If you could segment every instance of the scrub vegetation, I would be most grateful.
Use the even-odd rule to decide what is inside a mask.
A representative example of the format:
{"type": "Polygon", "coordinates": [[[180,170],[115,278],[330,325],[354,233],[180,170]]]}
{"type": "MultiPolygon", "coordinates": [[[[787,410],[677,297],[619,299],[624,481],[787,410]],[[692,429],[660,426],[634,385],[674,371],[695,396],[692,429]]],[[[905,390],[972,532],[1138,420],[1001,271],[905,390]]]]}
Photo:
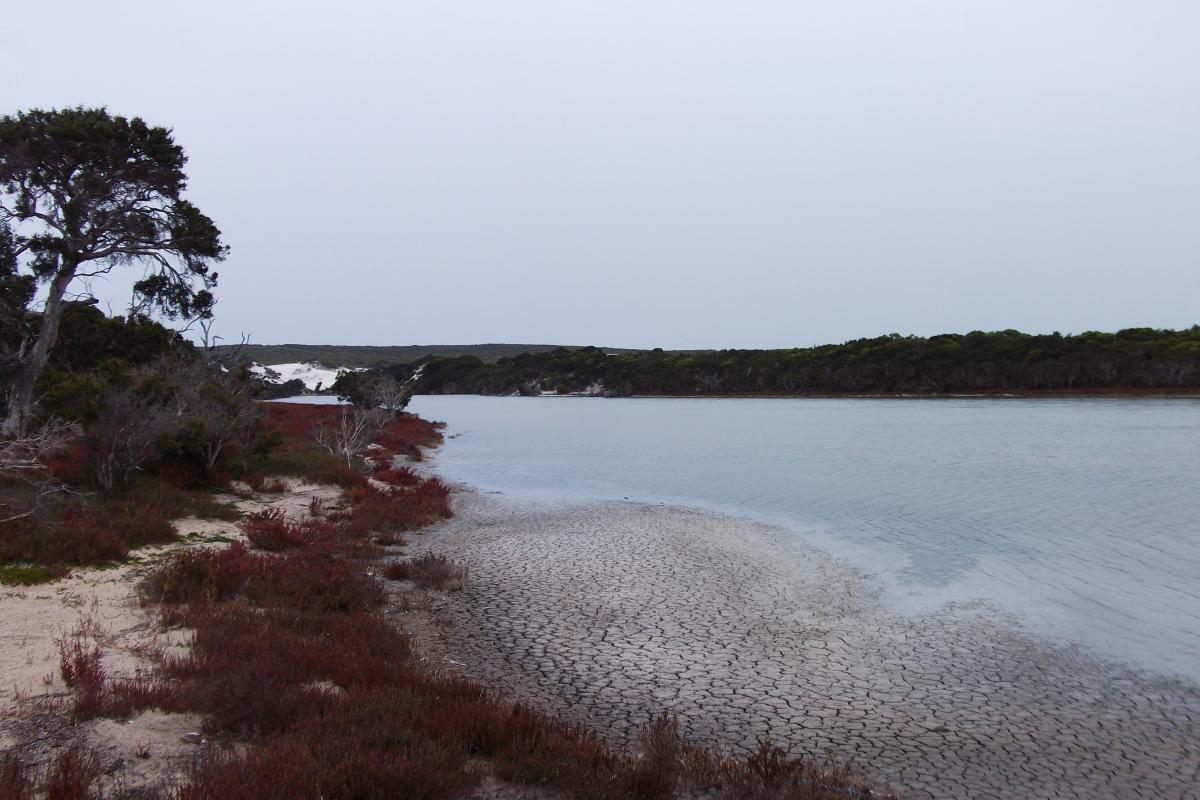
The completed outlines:
{"type": "MultiPolygon", "coordinates": [[[[124,719],[148,709],[199,713],[214,744],[201,752],[181,784],[137,796],[176,800],[255,800],[259,798],[466,797],[485,780],[495,780],[517,798],[525,786],[572,798],[867,798],[883,796],[843,767],[794,759],[766,743],[748,758],[732,759],[682,741],[675,720],[666,712],[646,727],[633,749],[612,746],[597,733],[507,700],[487,686],[435,671],[415,652],[410,636],[388,616],[389,580],[410,580],[429,592],[462,589],[465,568],[435,553],[380,563],[389,550],[377,540],[380,532],[414,529],[450,516],[449,490],[434,478],[423,478],[406,468],[379,468],[378,474],[399,474],[400,480],[376,483],[367,475],[371,462],[390,463],[396,451],[376,445],[342,493],[339,511],[313,506],[295,520],[274,509],[248,515],[240,523],[250,542],[180,550],[151,572],[140,587],[144,598],[159,609],[162,625],[191,632],[187,652],[161,655],[155,671],[132,678],[110,676],[88,629],[78,630],[60,642],[60,671],[70,690],[70,714],[77,723],[101,717],[124,719]]],[[[86,749],[69,748],[38,772],[9,756],[0,775],[6,795],[97,799],[103,767],[86,749]]],[[[324,456],[305,426],[330,407],[278,404],[271,411],[281,450],[324,456]]],[[[437,426],[407,414],[376,437],[401,450],[439,442],[437,426]]]]}
{"type": "MultiPolygon", "coordinates": [[[[616,396],[638,395],[753,394],[867,394],[987,392],[1063,392],[1200,389],[1200,326],[1178,331],[1138,328],[1109,333],[1031,335],[1012,330],[921,337],[893,335],[801,349],[666,352],[661,350],[626,352],[590,347],[515,355],[490,363],[474,356],[434,357],[384,368],[380,371],[404,382],[415,376],[411,387],[416,394],[487,394],[586,393],[616,396]]],[[[346,377],[335,389],[369,378],[360,373],[346,377]]]]}
{"type": "Polygon", "coordinates": [[[221,355],[236,352],[242,357],[261,364],[318,363],[334,367],[375,367],[408,362],[429,357],[449,357],[465,355],[476,357],[486,362],[493,362],[500,358],[529,353],[545,352],[557,349],[559,345],[545,344],[489,343],[458,345],[396,345],[390,346],[295,344],[256,344],[219,346],[217,350],[221,355]]]}
{"type": "Polygon", "coordinates": [[[176,540],[172,519],[191,516],[208,519],[236,519],[240,512],[213,494],[240,484],[265,493],[288,491],[288,478],[347,486],[367,486],[363,472],[349,464],[343,452],[336,456],[310,447],[318,430],[339,425],[343,416],[355,419],[368,435],[406,436],[414,422],[396,409],[307,407],[288,416],[275,405],[258,402],[261,385],[249,372],[235,369],[158,324],[142,318],[104,317],[96,308],[84,305],[66,309],[59,341],[38,383],[38,398],[27,434],[0,440],[0,562],[10,577],[18,565],[61,572],[64,568],[125,559],[132,549],[176,540]]]}
{"type": "Polygon", "coordinates": [[[0,798],[181,800],[461,798],[489,779],[516,798],[528,787],[574,798],[862,798],[879,796],[845,769],[792,759],[768,744],[746,759],[730,759],[683,742],[669,713],[647,726],[636,749],[615,748],[600,734],[512,702],[485,685],[432,670],[387,611],[398,593],[467,590],[467,568],[435,553],[401,558],[405,535],[451,515],[450,490],[437,479],[395,462],[441,442],[440,426],[402,411],[412,387],[377,372],[357,376],[343,406],[263,404],[264,386],[246,370],[240,353],[208,346],[207,327],[223,245],[214,223],[183,198],[185,157],[169,130],[91,108],[0,117],[0,379],[4,387],[0,443],[0,580],[24,586],[64,576],[74,567],[111,564],[146,545],[177,543],[148,565],[138,591],[164,631],[186,634],[185,645],[153,652],[153,668],[112,672],[98,625],[86,621],[58,642],[59,673],[67,689],[65,709],[41,709],[31,726],[74,724],[75,744],[49,750],[33,765],[19,747],[0,753],[0,798]],[[184,780],[127,792],[104,778],[118,768],[89,749],[81,732],[89,720],[129,718],[148,710],[198,714],[211,743],[198,751],[184,780]],[[340,487],[336,505],[315,497],[290,516],[276,507],[249,514],[238,524],[246,540],[179,538],[171,520],[190,515],[230,521],[241,515],[218,491],[269,504],[290,498],[296,481],[340,487]],[[133,265],[143,270],[127,315],[107,316],[89,296],[87,278],[133,265]],[[204,342],[196,346],[152,317],[200,323],[204,342]]]}

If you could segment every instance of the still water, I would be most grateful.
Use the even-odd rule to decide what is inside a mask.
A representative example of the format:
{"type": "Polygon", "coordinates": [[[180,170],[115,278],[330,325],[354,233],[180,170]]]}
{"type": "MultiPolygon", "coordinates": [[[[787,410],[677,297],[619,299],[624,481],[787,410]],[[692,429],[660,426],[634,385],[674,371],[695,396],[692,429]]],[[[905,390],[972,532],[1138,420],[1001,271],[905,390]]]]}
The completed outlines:
{"type": "Polygon", "coordinates": [[[434,462],[443,476],[487,490],[571,501],[612,498],[697,506],[777,522],[879,577],[887,600],[904,612],[928,610],[949,602],[981,599],[1015,615],[1029,630],[1137,667],[1200,680],[1200,401],[1144,399],[997,400],[504,398],[464,396],[421,396],[410,410],[448,423],[448,439],[434,462]]]}

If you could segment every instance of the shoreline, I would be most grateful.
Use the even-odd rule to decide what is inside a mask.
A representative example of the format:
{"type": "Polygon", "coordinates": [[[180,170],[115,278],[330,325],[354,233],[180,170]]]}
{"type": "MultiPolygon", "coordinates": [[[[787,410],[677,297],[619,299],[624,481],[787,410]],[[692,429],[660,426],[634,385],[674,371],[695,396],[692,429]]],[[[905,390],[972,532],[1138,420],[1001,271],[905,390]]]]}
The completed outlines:
{"type": "MultiPolygon", "coordinates": [[[[576,393],[557,393],[519,394],[437,393],[413,395],[419,397],[459,396],[483,397],[574,398],[628,399],[896,399],[915,400],[978,399],[982,400],[1079,399],[1126,399],[1130,398],[1151,399],[1200,400],[1200,387],[1178,388],[1141,388],[1127,387],[1098,389],[1060,389],[1038,390],[1029,389],[960,391],[956,392],[731,392],[611,394],[582,392],[576,393]]],[[[334,393],[315,393],[268,399],[264,402],[305,402],[315,397],[330,398],[331,402],[337,401],[338,395],[334,393]]]]}
{"type": "Polygon", "coordinates": [[[1125,388],[1053,389],[1040,390],[1032,389],[1002,389],[943,392],[746,392],[724,393],[646,394],[627,395],[633,398],[699,398],[728,399],[745,398],[816,399],[1075,399],[1108,399],[1131,398],[1164,399],[1200,399],[1200,387],[1186,388],[1125,388]]]}
{"type": "Polygon", "coordinates": [[[416,544],[462,561],[472,570],[469,590],[440,604],[439,646],[452,669],[483,680],[513,697],[621,737],[664,708],[678,714],[685,737],[743,752],[765,734],[798,754],[846,760],[914,797],[1183,797],[1195,781],[1200,749],[1190,735],[1200,723],[1200,687],[1181,681],[1152,678],[1073,649],[1036,639],[988,606],[965,604],[911,617],[885,608],[879,587],[844,562],[776,526],[696,509],[608,501],[575,506],[524,502],[456,486],[456,518],[435,526],[416,544]]]}

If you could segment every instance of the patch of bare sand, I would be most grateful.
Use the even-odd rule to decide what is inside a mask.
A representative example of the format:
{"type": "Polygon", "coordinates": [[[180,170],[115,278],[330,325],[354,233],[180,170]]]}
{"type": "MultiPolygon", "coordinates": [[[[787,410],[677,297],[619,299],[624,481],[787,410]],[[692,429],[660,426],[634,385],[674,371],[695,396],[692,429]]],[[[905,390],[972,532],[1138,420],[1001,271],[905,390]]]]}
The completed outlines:
{"type": "Polygon", "coordinates": [[[104,782],[124,792],[133,792],[166,787],[183,779],[193,756],[207,742],[200,734],[201,716],[193,714],[173,714],[150,710],[128,720],[101,719],[90,722],[79,732],[81,744],[96,753],[109,771],[104,782]]]}
{"type": "MultiPolygon", "coordinates": [[[[76,726],[67,721],[69,691],[60,674],[59,641],[82,629],[103,649],[103,665],[111,677],[134,677],[151,672],[162,653],[185,653],[189,643],[188,631],[162,629],[153,608],[143,605],[136,589],[142,578],[168,556],[185,548],[221,546],[245,538],[236,522],[185,518],[173,522],[182,539],[169,545],[139,549],[124,563],[112,568],[79,568],[63,579],[32,587],[0,586],[0,751],[16,748],[23,752],[23,760],[35,766],[50,761],[60,749],[77,743],[96,750],[111,773],[105,778],[110,787],[127,791],[176,780],[197,748],[196,737],[183,737],[198,730],[200,720],[196,716],[149,711],[127,721],[98,720],[76,726]]],[[[294,519],[306,518],[312,497],[331,504],[341,495],[338,487],[293,483],[287,493],[217,498],[234,502],[244,514],[275,506],[294,519]]]]}
{"type": "Polygon", "coordinates": [[[29,703],[67,693],[59,672],[59,641],[87,624],[104,650],[104,665],[112,674],[135,675],[146,666],[160,636],[151,616],[141,605],[136,590],[139,580],[164,557],[187,546],[200,546],[241,536],[234,523],[186,519],[176,522],[179,529],[196,535],[182,543],[140,549],[127,563],[111,568],[75,568],[68,577],[33,587],[4,587],[0,594],[0,673],[5,677],[0,689],[0,716],[16,715],[29,703]]]}

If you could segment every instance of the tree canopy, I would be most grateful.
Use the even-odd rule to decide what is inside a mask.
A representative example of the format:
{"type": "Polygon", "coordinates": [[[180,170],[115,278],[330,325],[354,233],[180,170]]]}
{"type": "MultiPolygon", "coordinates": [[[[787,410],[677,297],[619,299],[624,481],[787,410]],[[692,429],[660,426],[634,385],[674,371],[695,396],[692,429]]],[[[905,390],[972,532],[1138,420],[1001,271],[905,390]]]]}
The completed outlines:
{"type": "Polygon", "coordinates": [[[186,156],[169,129],[110,113],[104,108],[33,109],[0,118],[0,307],[4,357],[10,368],[3,434],[21,433],[32,411],[33,389],[56,342],[65,303],[87,297],[81,281],[123,266],[143,270],[135,284],[130,318],[156,313],[169,319],[211,316],[217,275],[212,269],[228,252],[213,221],[184,197],[186,156]],[[27,308],[32,299],[29,286],[48,285],[41,310],[27,308]]]}

